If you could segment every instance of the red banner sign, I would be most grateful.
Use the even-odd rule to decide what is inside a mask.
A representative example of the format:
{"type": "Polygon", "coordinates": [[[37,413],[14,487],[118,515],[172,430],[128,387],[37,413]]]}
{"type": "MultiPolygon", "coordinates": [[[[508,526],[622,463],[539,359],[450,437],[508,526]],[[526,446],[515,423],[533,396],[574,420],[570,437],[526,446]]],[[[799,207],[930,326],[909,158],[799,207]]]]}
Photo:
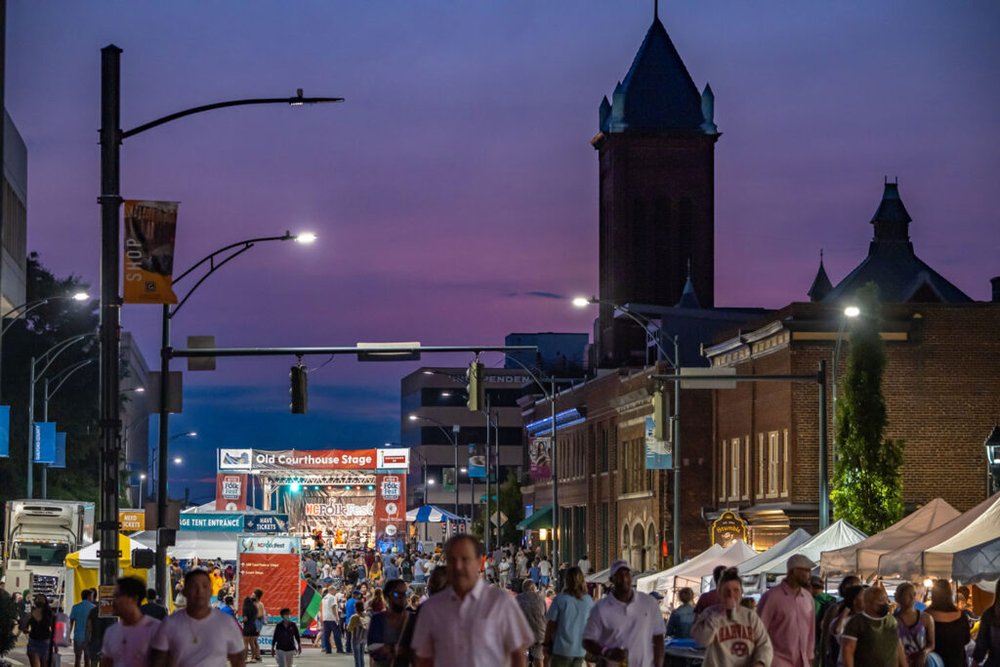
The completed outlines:
{"type": "Polygon", "coordinates": [[[276,623],[280,621],[279,611],[286,607],[290,609],[293,621],[297,622],[299,615],[299,579],[301,546],[299,538],[287,536],[257,536],[241,535],[238,539],[238,560],[237,599],[242,600],[259,588],[264,592],[262,602],[267,613],[266,623],[276,623]]]}
{"type": "Polygon", "coordinates": [[[375,525],[377,546],[382,550],[390,546],[402,547],[405,541],[406,517],[406,474],[378,474],[376,480],[375,525]]]}
{"type": "Polygon", "coordinates": [[[246,510],[247,506],[246,500],[247,494],[248,475],[244,473],[217,473],[217,480],[216,503],[215,510],[220,511],[233,512],[246,510]]]}

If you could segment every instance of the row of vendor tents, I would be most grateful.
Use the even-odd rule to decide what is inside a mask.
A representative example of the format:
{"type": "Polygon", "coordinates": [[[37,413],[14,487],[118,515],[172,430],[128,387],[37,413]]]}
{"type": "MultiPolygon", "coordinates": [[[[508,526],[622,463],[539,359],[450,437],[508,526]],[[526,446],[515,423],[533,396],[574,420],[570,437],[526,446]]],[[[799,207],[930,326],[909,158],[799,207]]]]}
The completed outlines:
{"type": "MultiPolygon", "coordinates": [[[[849,574],[857,574],[867,581],[875,578],[913,580],[932,578],[948,579],[992,590],[1000,574],[1000,492],[962,514],[942,499],[933,500],[877,534],[868,536],[845,521],[839,520],[812,537],[803,529],[797,529],[765,552],[758,554],[740,539],[725,548],[717,544],[693,558],[670,569],[638,577],[636,583],[638,590],[645,592],[659,591],[670,603],[679,589],[690,586],[697,592],[709,589],[713,569],[719,565],[738,568],[748,594],[766,591],[768,582],[785,573],[787,559],[794,554],[803,554],[819,564],[820,576],[837,579],[849,574]]],[[[587,581],[600,582],[606,571],[589,577],[587,581]]]]}

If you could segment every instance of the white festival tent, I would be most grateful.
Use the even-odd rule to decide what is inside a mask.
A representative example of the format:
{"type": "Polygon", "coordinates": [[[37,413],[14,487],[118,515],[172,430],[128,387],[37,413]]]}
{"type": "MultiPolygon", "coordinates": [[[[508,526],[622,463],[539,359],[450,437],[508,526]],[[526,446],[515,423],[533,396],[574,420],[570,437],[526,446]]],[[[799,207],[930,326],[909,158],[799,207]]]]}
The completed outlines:
{"type": "MultiPolygon", "coordinates": [[[[806,531],[800,528],[794,531],[767,550],[757,554],[747,560],[736,565],[741,573],[752,570],[765,563],[781,557],[787,558],[797,552],[799,546],[808,541],[812,536],[806,531]]],[[[745,593],[764,592],[759,587],[760,577],[754,577],[756,584],[745,587],[745,593]]],[[[706,590],[705,581],[703,580],[702,591],[706,590]]]]}
{"type": "Polygon", "coordinates": [[[774,575],[781,575],[787,572],[786,564],[789,557],[794,554],[802,554],[815,562],[819,561],[822,552],[841,548],[859,542],[868,536],[842,519],[837,521],[805,542],[801,543],[792,553],[784,553],[769,559],[750,569],[740,569],[740,574],[744,577],[774,575]]]}
{"type": "Polygon", "coordinates": [[[673,593],[683,587],[691,587],[700,592],[702,579],[706,575],[710,575],[715,567],[720,565],[728,567],[736,565],[755,555],[755,551],[741,540],[737,540],[725,549],[716,543],[697,556],[672,568],[637,579],[636,586],[639,591],[648,593],[654,590],[663,593],[672,606],[674,596],[673,593]]]}
{"type": "Polygon", "coordinates": [[[889,527],[855,544],[839,549],[823,552],[819,561],[822,576],[857,574],[867,581],[877,573],[879,556],[897,550],[921,536],[955,519],[961,514],[943,499],[936,498],[889,527]]]}
{"type": "Polygon", "coordinates": [[[1000,537],[964,550],[953,553],[952,578],[965,583],[976,583],[983,589],[982,581],[994,581],[1000,577],[1000,537]]]}
{"type": "MultiPolygon", "coordinates": [[[[176,534],[176,545],[167,548],[167,556],[188,561],[196,557],[203,560],[221,559],[231,561],[237,560],[237,545],[238,533],[232,532],[189,530],[178,530],[176,534]]],[[[156,531],[145,531],[132,535],[131,539],[155,546],[149,547],[155,549],[156,531]]]]}
{"type": "MultiPolygon", "coordinates": [[[[994,522],[1000,518],[997,513],[1000,508],[1000,493],[998,493],[949,522],[917,538],[894,551],[882,555],[879,559],[878,574],[884,578],[919,579],[934,575],[925,575],[925,551],[940,546],[967,529],[988,513],[994,522]]],[[[956,551],[985,542],[996,536],[996,528],[990,531],[987,524],[978,523],[979,527],[987,529],[978,541],[956,548],[956,551]]],[[[950,577],[950,571],[945,577],[950,577]]]]}
{"type": "Polygon", "coordinates": [[[1000,502],[996,502],[963,529],[950,538],[924,551],[923,577],[942,578],[969,581],[973,578],[982,579],[995,579],[996,564],[1000,558],[997,541],[1000,536],[1000,502]],[[992,563],[993,572],[965,572],[966,577],[961,577],[953,569],[956,554],[963,554],[962,560],[967,561],[978,552],[984,556],[984,563],[992,563]]]}

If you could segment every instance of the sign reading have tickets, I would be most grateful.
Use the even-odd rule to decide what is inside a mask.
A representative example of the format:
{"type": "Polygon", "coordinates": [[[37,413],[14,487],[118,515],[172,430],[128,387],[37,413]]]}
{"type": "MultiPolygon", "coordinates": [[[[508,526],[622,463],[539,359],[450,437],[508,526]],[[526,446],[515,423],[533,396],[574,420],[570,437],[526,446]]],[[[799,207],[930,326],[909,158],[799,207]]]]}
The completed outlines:
{"type": "Polygon", "coordinates": [[[239,535],[237,545],[237,599],[241,600],[250,595],[258,588],[264,591],[268,614],[265,622],[276,623],[280,621],[279,610],[286,607],[291,610],[293,623],[298,623],[300,591],[299,582],[301,547],[300,538],[292,536],[271,536],[239,535]]]}

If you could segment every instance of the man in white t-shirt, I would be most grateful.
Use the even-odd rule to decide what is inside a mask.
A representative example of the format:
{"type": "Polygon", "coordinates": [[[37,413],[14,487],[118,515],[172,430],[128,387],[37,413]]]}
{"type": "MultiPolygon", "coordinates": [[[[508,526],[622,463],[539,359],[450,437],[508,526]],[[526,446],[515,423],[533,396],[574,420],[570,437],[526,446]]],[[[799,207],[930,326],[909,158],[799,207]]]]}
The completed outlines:
{"type": "Polygon", "coordinates": [[[152,642],[153,667],[195,667],[224,665],[227,659],[231,667],[244,667],[245,661],[243,639],[238,627],[231,618],[210,606],[211,594],[211,583],[207,572],[199,569],[186,572],[184,579],[184,595],[187,601],[186,607],[163,620],[152,642]]]}
{"type": "Polygon", "coordinates": [[[331,643],[331,634],[333,635],[337,653],[343,653],[342,639],[339,625],[340,621],[337,597],[332,586],[325,589],[321,602],[320,618],[322,623],[322,635],[321,639],[323,652],[330,655],[334,649],[331,643]]]}
{"type": "Polygon", "coordinates": [[[502,665],[521,667],[526,665],[526,649],[534,643],[534,636],[514,598],[507,592],[487,584],[479,575],[479,544],[471,535],[462,533],[451,538],[445,546],[448,588],[430,597],[421,605],[410,646],[415,658],[415,667],[450,667],[457,664],[466,667],[494,667],[502,665]]]}
{"type": "Polygon", "coordinates": [[[665,626],[656,600],[649,595],[633,590],[631,568],[627,561],[617,560],[610,567],[611,594],[605,596],[591,609],[583,636],[583,647],[592,654],[601,656],[611,665],[617,665],[626,657],[629,667],[659,667],[663,663],[665,626]]]}
{"type": "Polygon", "coordinates": [[[545,588],[549,585],[552,572],[552,566],[547,557],[543,557],[539,565],[540,585],[545,588]]]}
{"type": "Polygon", "coordinates": [[[103,637],[101,667],[148,667],[149,663],[150,643],[160,624],[159,620],[143,614],[139,606],[146,593],[145,583],[134,577],[119,578],[113,596],[113,609],[121,621],[108,627],[103,637]]]}

